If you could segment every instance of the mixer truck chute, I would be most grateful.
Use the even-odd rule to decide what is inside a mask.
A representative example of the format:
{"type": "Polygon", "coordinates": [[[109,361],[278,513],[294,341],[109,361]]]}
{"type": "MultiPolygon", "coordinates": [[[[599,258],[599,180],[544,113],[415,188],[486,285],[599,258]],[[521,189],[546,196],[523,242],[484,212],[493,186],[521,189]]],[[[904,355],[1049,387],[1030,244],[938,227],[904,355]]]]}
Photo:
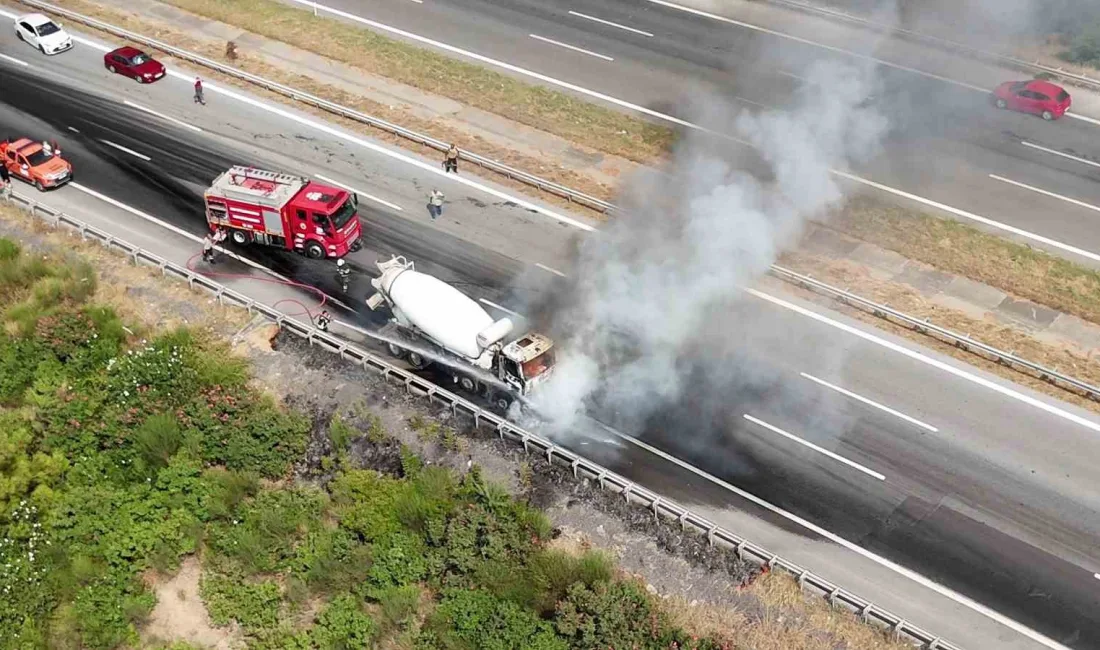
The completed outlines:
{"type": "Polygon", "coordinates": [[[393,315],[383,334],[389,334],[387,345],[391,354],[405,358],[416,368],[424,368],[435,362],[467,391],[484,393],[499,408],[506,409],[516,395],[526,396],[552,373],[554,362],[553,341],[544,335],[530,332],[513,338],[514,323],[508,318],[494,320],[481,305],[452,286],[430,275],[415,271],[413,263],[396,256],[390,260],[376,263],[382,275],[371,282],[377,292],[366,301],[373,311],[386,304],[393,315]]]}

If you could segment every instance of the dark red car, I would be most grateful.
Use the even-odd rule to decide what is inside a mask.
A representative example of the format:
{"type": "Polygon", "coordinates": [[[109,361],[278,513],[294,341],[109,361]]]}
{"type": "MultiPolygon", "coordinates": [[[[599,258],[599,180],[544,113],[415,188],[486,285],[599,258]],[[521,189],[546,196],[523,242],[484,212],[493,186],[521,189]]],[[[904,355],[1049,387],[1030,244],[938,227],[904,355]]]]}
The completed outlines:
{"type": "Polygon", "coordinates": [[[163,65],[138,49],[126,45],[104,55],[104,65],[110,72],[123,75],[134,79],[140,83],[151,83],[163,77],[166,72],[163,65]]]}
{"type": "Polygon", "coordinates": [[[1041,80],[1029,80],[1031,81],[1004,82],[992,92],[992,99],[997,108],[1006,109],[1039,115],[1047,121],[1062,117],[1071,105],[1070,95],[1060,86],[1041,80]]]}

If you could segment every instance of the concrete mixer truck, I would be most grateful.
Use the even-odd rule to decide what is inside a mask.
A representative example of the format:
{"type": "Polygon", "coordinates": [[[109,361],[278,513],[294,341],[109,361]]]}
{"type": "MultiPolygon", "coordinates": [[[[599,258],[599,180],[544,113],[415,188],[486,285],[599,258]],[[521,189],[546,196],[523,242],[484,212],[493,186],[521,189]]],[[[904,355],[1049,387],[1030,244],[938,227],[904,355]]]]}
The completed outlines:
{"type": "Polygon", "coordinates": [[[391,260],[376,262],[381,275],[370,282],[377,292],[366,301],[372,311],[386,305],[393,316],[381,332],[392,355],[406,359],[412,367],[422,369],[434,364],[436,369],[449,375],[464,391],[483,394],[499,409],[506,410],[517,396],[526,396],[552,373],[554,362],[553,341],[542,334],[534,333],[513,336],[514,323],[508,318],[494,320],[478,303],[450,285],[430,275],[416,271],[413,263],[395,255],[391,260]]]}

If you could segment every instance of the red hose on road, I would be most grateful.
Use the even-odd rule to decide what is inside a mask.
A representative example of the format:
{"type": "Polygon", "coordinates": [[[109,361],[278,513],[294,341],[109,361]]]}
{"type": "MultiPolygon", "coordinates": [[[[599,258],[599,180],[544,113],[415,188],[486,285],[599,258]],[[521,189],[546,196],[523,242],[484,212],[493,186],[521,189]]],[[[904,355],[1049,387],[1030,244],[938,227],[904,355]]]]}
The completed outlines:
{"type": "MultiPolygon", "coordinates": [[[[310,291],[319,296],[319,303],[315,306],[314,311],[319,310],[327,303],[328,296],[318,288],[295,281],[272,278],[258,277],[248,274],[228,273],[208,271],[200,271],[195,268],[195,259],[202,256],[201,251],[189,258],[185,266],[188,270],[209,278],[232,278],[271,283],[286,286],[290,286],[310,291]]],[[[300,313],[285,314],[290,317],[307,316],[313,323],[313,315],[310,309],[295,298],[284,298],[273,304],[272,309],[284,302],[292,302],[300,306],[304,310],[300,313]]]]}

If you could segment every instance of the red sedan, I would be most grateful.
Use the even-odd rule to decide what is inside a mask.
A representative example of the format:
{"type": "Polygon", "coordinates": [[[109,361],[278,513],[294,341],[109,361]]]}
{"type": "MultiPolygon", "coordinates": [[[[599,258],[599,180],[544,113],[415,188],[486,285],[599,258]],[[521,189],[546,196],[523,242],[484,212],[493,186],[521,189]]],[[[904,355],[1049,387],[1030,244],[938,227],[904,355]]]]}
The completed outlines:
{"type": "Polygon", "coordinates": [[[1028,81],[1006,82],[998,86],[992,93],[993,102],[998,108],[1007,109],[1038,115],[1048,121],[1062,117],[1071,105],[1070,95],[1060,86],[1041,80],[1032,80],[1028,81]]]}
{"type": "Polygon", "coordinates": [[[104,55],[104,65],[111,72],[132,78],[141,83],[151,83],[163,77],[166,72],[163,65],[151,57],[137,49],[126,45],[104,55]]]}

